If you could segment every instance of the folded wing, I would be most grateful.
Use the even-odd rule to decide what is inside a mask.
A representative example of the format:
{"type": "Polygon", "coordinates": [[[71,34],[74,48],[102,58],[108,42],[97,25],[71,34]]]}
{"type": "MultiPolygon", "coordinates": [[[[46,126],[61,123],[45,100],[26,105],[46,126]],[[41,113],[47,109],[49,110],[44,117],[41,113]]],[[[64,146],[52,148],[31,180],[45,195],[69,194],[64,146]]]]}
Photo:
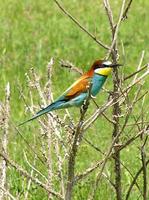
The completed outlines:
{"type": "Polygon", "coordinates": [[[82,93],[88,92],[86,91],[89,89],[90,83],[90,78],[88,77],[81,77],[78,81],[73,84],[69,90],[68,89],[66,95],[65,93],[65,98],[67,99],[71,99],[81,94],[82,93]]]}

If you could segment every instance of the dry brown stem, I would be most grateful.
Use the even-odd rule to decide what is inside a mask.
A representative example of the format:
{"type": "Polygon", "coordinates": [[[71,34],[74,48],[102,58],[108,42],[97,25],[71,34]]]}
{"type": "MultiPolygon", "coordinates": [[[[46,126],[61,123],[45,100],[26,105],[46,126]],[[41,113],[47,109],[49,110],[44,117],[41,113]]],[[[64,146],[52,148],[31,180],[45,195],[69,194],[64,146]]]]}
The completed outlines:
{"type": "Polygon", "coordinates": [[[42,182],[36,177],[36,178],[32,176],[25,170],[20,166],[9,158],[8,155],[4,154],[5,153],[0,152],[0,156],[7,162],[7,164],[11,165],[14,168],[23,176],[29,180],[32,180],[32,182],[38,185],[42,188],[46,190],[47,192],[56,197],[59,199],[63,199],[63,197],[58,193],[52,190],[49,190],[49,187],[47,186],[48,185],[42,182]]]}
{"type": "Polygon", "coordinates": [[[81,75],[83,74],[83,73],[82,69],[79,68],[75,66],[75,65],[68,61],[61,60],[60,63],[62,68],[63,67],[68,68],[70,70],[76,72],[81,75]]]}
{"type": "MultiPolygon", "coordinates": [[[[9,125],[10,109],[10,87],[9,83],[7,83],[5,91],[5,100],[3,114],[4,112],[3,121],[3,127],[2,140],[1,138],[2,144],[1,144],[2,146],[2,151],[3,153],[7,153],[8,137],[9,129],[9,125]]],[[[5,159],[2,158],[2,160],[0,160],[0,200],[3,200],[4,198],[5,191],[4,191],[6,187],[6,181],[7,171],[7,167],[5,159]],[[3,189],[3,190],[1,189],[2,187],[3,189]]]]}
{"type": "Polygon", "coordinates": [[[88,93],[88,97],[84,102],[80,110],[81,114],[80,119],[76,128],[74,135],[74,137],[71,149],[70,150],[68,162],[68,173],[67,182],[66,191],[65,200],[71,200],[72,196],[73,186],[74,186],[75,170],[75,165],[76,155],[78,150],[79,144],[82,138],[82,133],[83,135],[82,128],[83,122],[86,112],[88,108],[89,102],[92,83],[90,83],[90,87],[88,93]]]}

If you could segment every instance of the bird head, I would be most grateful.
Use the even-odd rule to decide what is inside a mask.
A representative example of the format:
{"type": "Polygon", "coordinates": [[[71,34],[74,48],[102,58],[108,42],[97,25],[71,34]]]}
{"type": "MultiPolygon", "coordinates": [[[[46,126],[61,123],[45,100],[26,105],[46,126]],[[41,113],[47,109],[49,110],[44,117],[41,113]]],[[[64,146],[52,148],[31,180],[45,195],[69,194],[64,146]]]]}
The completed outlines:
{"type": "Polygon", "coordinates": [[[110,62],[112,61],[104,60],[96,60],[93,64],[91,70],[92,68],[92,72],[93,70],[95,74],[103,75],[104,76],[108,76],[111,72],[113,67],[114,68],[122,65],[114,63],[110,62]]]}

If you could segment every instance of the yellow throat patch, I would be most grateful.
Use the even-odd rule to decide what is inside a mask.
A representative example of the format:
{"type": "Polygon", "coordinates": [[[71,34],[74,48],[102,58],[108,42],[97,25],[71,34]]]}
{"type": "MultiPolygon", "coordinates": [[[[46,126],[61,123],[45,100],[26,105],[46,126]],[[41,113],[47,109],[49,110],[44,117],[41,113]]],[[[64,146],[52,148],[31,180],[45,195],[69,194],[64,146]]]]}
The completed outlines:
{"type": "Polygon", "coordinates": [[[111,73],[112,69],[111,67],[106,67],[104,68],[99,68],[95,70],[95,73],[102,75],[107,76],[111,73]]]}

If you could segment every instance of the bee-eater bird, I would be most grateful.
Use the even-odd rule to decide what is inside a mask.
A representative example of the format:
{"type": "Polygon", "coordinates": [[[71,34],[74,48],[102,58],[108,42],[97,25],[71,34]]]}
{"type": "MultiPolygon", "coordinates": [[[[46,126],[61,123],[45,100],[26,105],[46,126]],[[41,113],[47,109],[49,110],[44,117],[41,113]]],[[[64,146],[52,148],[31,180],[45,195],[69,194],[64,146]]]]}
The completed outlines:
{"type": "Polygon", "coordinates": [[[37,118],[42,115],[58,109],[62,109],[74,106],[81,106],[84,102],[85,98],[86,100],[88,96],[88,91],[91,83],[91,85],[90,92],[92,97],[96,96],[98,92],[99,92],[106,80],[108,76],[114,67],[120,66],[120,64],[115,64],[110,61],[104,60],[96,60],[91,67],[89,71],[85,73],[75,82],[55,101],[46,107],[42,109],[33,116],[33,117],[22,123],[19,125],[22,125],[37,118]]]}

